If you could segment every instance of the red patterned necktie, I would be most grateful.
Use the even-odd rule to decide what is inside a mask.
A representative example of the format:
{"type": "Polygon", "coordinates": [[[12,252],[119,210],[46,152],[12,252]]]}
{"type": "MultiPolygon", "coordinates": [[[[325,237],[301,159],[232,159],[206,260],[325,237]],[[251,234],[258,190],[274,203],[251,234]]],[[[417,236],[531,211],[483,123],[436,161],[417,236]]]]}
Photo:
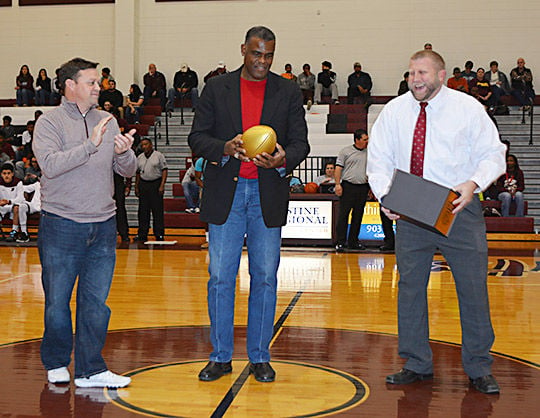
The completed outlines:
{"type": "Polygon", "coordinates": [[[410,169],[410,173],[421,177],[423,176],[424,154],[425,147],[426,127],[426,110],[427,102],[421,102],[420,105],[421,109],[415,127],[412,147],[410,169]]]}

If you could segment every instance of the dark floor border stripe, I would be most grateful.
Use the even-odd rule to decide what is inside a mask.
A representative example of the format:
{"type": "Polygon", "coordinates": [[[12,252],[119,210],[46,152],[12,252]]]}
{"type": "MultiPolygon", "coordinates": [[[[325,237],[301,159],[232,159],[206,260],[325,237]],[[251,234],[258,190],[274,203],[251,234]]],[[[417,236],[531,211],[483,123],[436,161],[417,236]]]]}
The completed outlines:
{"type": "MultiPolygon", "coordinates": [[[[249,361],[248,364],[243,370],[232,386],[212,414],[210,418],[219,418],[223,416],[231,405],[234,399],[239,392],[249,376],[249,361]]],[[[274,326],[273,336],[274,338],[294,308],[303,293],[302,291],[298,291],[288,305],[274,326]]]]}

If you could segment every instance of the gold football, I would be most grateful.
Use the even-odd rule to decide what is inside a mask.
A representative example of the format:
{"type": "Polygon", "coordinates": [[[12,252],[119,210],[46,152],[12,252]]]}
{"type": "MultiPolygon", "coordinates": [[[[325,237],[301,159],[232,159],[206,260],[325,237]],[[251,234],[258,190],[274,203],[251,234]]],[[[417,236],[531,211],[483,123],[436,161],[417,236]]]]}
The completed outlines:
{"type": "Polygon", "coordinates": [[[265,125],[256,125],[246,130],[242,135],[243,147],[246,151],[246,156],[251,159],[255,157],[255,156],[264,152],[271,154],[274,152],[276,145],[277,137],[275,132],[272,127],[265,125]]]}

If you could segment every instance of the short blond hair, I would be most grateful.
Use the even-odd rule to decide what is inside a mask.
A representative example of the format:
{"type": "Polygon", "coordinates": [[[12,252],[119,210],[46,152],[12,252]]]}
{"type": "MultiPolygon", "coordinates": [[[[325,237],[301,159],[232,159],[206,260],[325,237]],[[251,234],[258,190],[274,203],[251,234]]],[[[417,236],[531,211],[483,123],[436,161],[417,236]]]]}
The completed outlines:
{"type": "Polygon", "coordinates": [[[441,70],[445,70],[445,62],[442,56],[436,52],[432,50],[420,50],[413,54],[410,59],[411,61],[420,59],[427,58],[431,59],[434,64],[435,64],[439,71],[441,70]]]}

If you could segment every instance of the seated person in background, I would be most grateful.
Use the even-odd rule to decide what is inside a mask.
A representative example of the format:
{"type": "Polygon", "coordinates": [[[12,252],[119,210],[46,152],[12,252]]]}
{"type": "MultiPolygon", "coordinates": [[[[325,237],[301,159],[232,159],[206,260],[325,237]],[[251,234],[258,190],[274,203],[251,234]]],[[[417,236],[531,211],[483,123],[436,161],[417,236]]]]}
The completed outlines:
{"type": "Polygon", "coordinates": [[[467,93],[469,92],[468,84],[467,80],[463,77],[462,73],[459,67],[455,67],[453,70],[453,77],[449,78],[447,82],[447,87],[456,90],[461,91],[467,93]]]}
{"type": "Polygon", "coordinates": [[[321,175],[317,177],[313,180],[313,182],[320,186],[320,185],[327,184],[335,184],[334,174],[335,168],[335,163],[331,162],[327,162],[325,165],[324,174],[321,175]]]}
{"type": "Polygon", "coordinates": [[[462,73],[462,76],[466,79],[467,83],[468,83],[473,79],[476,77],[476,72],[475,72],[472,70],[474,65],[472,61],[471,62],[470,60],[465,63],[465,69],[462,73]]]}
{"type": "Polygon", "coordinates": [[[28,216],[34,213],[39,213],[41,210],[41,201],[40,182],[36,181],[31,184],[23,184],[23,200],[17,202],[20,228],[20,232],[16,238],[16,242],[24,243],[30,241],[27,229],[27,220],[28,216]]]}
{"type": "Polygon", "coordinates": [[[15,158],[15,152],[13,148],[9,142],[5,139],[3,134],[0,131],[0,165],[3,165],[3,163],[10,162],[14,160],[15,158]]]}
{"type": "Polygon", "coordinates": [[[151,63],[149,66],[148,73],[145,74],[143,78],[144,89],[143,93],[145,103],[147,104],[149,98],[156,97],[160,99],[160,104],[163,110],[165,109],[166,101],[166,81],[165,77],[162,73],[158,71],[155,64],[151,63]]]}
{"type": "Polygon", "coordinates": [[[310,70],[310,65],[306,63],[303,66],[303,72],[297,76],[297,83],[298,83],[304,98],[304,104],[308,104],[309,109],[313,103],[314,92],[315,86],[315,76],[310,70]]]}
{"type": "Polygon", "coordinates": [[[367,106],[369,103],[372,86],[372,80],[369,74],[362,71],[361,63],[357,62],[353,64],[354,72],[349,75],[348,78],[347,103],[350,104],[363,104],[367,106]]]}
{"type": "Polygon", "coordinates": [[[322,61],[322,71],[318,73],[317,77],[317,81],[315,85],[314,96],[315,101],[317,104],[321,104],[321,95],[331,95],[331,99],[333,104],[339,104],[339,98],[338,91],[336,83],[337,76],[335,72],[331,71],[332,66],[331,62],[327,61],[322,61]]]}
{"type": "Polygon", "coordinates": [[[296,82],[297,80],[297,76],[292,73],[292,65],[290,64],[286,64],[284,68],[285,70],[285,72],[281,74],[281,77],[296,82]]]}
{"type": "Polygon", "coordinates": [[[510,205],[513,200],[516,204],[516,210],[515,217],[524,217],[524,200],[523,191],[525,187],[524,182],[524,176],[522,171],[519,167],[519,164],[516,156],[510,153],[507,157],[507,166],[506,173],[501,176],[497,181],[498,198],[501,202],[501,212],[503,217],[507,217],[510,216],[510,205]]]}
{"type": "Polygon", "coordinates": [[[186,202],[186,206],[185,213],[199,213],[199,197],[200,189],[197,183],[195,165],[194,161],[186,172],[183,178],[181,183],[183,188],[184,195],[186,202]]]}
{"type": "Polygon", "coordinates": [[[225,63],[223,61],[219,61],[216,69],[211,71],[204,77],[204,81],[205,83],[211,78],[221,75],[225,74],[229,71],[227,71],[225,63]]]}
{"type": "Polygon", "coordinates": [[[476,88],[478,93],[474,95],[485,107],[492,106],[492,94],[491,87],[489,81],[484,78],[485,71],[482,67],[477,69],[476,77],[469,82],[469,90],[472,94],[473,89],[476,88]]]}
{"type": "Polygon", "coordinates": [[[51,95],[50,104],[53,105],[57,105],[60,103],[61,97],[61,89],[59,79],[59,73],[60,69],[58,67],[55,71],[55,76],[52,80],[51,85],[51,95]]]}
{"type": "Polygon", "coordinates": [[[432,50],[433,48],[431,43],[425,43],[424,46],[424,50],[432,50]]]}
{"type": "Polygon", "coordinates": [[[490,66],[490,70],[485,74],[485,78],[489,81],[493,95],[492,102],[494,107],[500,104],[500,98],[502,95],[506,95],[510,94],[510,87],[507,76],[503,72],[499,71],[497,61],[491,61],[490,66]]]}
{"type": "Polygon", "coordinates": [[[28,65],[22,65],[19,74],[16,78],[16,98],[17,106],[28,106],[34,97],[34,89],[33,85],[34,81],[33,77],[30,73],[28,65]]]}
{"type": "Polygon", "coordinates": [[[35,104],[39,106],[40,105],[49,105],[50,103],[52,87],[51,83],[51,79],[48,77],[46,69],[39,69],[39,74],[36,80],[35,95],[35,104]]]}
{"type": "Polygon", "coordinates": [[[523,110],[529,110],[535,96],[532,82],[533,78],[531,70],[525,67],[525,62],[523,58],[518,58],[517,63],[517,67],[511,71],[511,94],[518,100],[521,105],[523,110]]]}
{"type": "Polygon", "coordinates": [[[2,134],[5,139],[12,145],[17,145],[15,144],[16,136],[16,131],[15,127],[11,124],[12,120],[11,116],[7,115],[3,116],[3,123],[1,128],[0,129],[0,134],[2,134]]]}
{"type": "Polygon", "coordinates": [[[113,105],[116,110],[117,108],[121,118],[123,118],[124,111],[123,106],[124,98],[122,92],[116,89],[116,83],[114,79],[108,79],[108,89],[101,91],[99,96],[98,103],[100,108],[102,109],[104,108],[104,104],[107,100],[113,105]]]}
{"type": "Polygon", "coordinates": [[[173,88],[169,89],[167,105],[166,107],[168,111],[173,111],[175,99],[178,98],[182,99],[186,97],[191,97],[193,112],[197,105],[199,97],[198,92],[198,78],[197,73],[189,68],[188,64],[184,63],[181,66],[179,71],[175,73],[173,88]]]}
{"type": "Polygon", "coordinates": [[[27,165],[25,165],[24,172],[23,182],[25,185],[29,185],[41,180],[42,172],[36,158],[33,154],[30,159],[30,163],[27,165]]]}
{"type": "Polygon", "coordinates": [[[139,123],[140,121],[140,117],[142,114],[143,109],[142,107],[144,100],[144,96],[140,88],[137,84],[132,84],[130,87],[129,93],[126,101],[125,118],[128,124],[139,123]]]}
{"type": "Polygon", "coordinates": [[[19,226],[19,208],[16,204],[24,200],[23,187],[22,181],[14,176],[14,166],[10,163],[5,163],[1,166],[0,175],[0,219],[9,214],[12,220],[12,230],[6,240],[9,242],[15,242],[19,236],[18,232],[19,226]]]}
{"type": "Polygon", "coordinates": [[[109,81],[114,80],[113,76],[111,75],[111,71],[109,67],[104,67],[102,70],[101,75],[102,73],[100,80],[99,79],[100,88],[101,92],[109,89],[109,81]]]}
{"type": "Polygon", "coordinates": [[[404,78],[400,83],[397,94],[400,95],[407,93],[409,91],[408,82],[409,77],[409,73],[408,71],[404,73],[403,78],[404,78]]]}

